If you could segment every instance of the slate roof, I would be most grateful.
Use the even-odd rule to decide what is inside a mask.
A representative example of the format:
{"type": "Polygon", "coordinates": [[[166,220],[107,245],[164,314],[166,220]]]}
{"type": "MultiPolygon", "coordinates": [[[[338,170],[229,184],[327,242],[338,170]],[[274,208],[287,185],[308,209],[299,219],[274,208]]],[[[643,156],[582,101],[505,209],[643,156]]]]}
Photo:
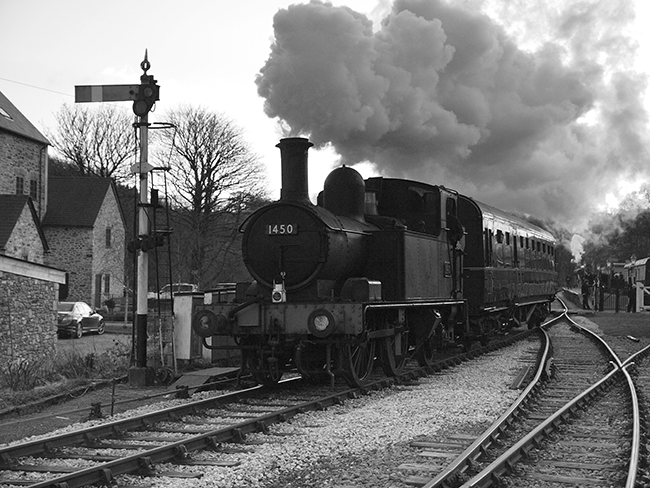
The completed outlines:
{"type": "Polygon", "coordinates": [[[50,176],[48,184],[48,204],[46,214],[42,225],[50,226],[93,227],[106,195],[111,188],[112,182],[111,178],[89,177],[62,177],[50,176]]]}
{"type": "Polygon", "coordinates": [[[39,142],[43,144],[50,145],[50,143],[39,131],[6,97],[1,91],[0,94],[0,130],[5,130],[32,140],[39,142]]]}
{"type": "Polygon", "coordinates": [[[28,195],[0,195],[0,215],[2,215],[2,219],[0,219],[0,250],[5,247],[22,212],[25,206],[28,205],[31,212],[33,221],[41,239],[45,252],[49,249],[33,203],[31,199],[28,195]]]}

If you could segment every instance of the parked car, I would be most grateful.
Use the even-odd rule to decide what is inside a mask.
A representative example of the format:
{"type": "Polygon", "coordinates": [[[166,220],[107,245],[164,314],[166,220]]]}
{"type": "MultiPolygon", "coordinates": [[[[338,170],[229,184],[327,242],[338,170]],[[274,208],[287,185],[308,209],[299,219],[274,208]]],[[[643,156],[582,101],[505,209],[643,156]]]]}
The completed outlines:
{"type": "Polygon", "coordinates": [[[85,332],[96,332],[102,335],[105,331],[105,325],[103,316],[99,314],[85,302],[58,302],[58,316],[57,333],[59,338],[67,335],[76,338],[81,338],[85,332]]]}
{"type": "Polygon", "coordinates": [[[148,292],[148,298],[151,299],[167,300],[171,299],[172,292],[175,295],[179,293],[194,292],[198,291],[198,285],[189,283],[175,283],[170,285],[168,284],[164,286],[160,289],[159,293],[153,292],[148,292]]]}

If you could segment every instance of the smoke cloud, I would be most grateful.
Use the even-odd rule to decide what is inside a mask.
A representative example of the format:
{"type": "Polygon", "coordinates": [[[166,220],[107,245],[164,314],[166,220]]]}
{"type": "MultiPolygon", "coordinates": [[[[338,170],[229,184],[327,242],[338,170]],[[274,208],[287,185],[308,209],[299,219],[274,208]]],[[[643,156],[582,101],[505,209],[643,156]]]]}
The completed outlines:
{"type": "Polygon", "coordinates": [[[307,135],[317,147],[331,144],[346,165],[370,161],[380,174],[442,184],[497,207],[571,225],[584,223],[617,179],[646,177],[650,167],[646,148],[647,117],[643,101],[647,78],[634,70],[636,44],[624,34],[634,18],[632,0],[540,2],[472,0],[450,4],[443,0],[397,0],[381,23],[375,26],[366,16],[351,9],[313,0],[310,4],[294,5],[279,11],[274,18],[275,38],[267,61],[257,77],[258,92],[265,100],[265,111],[285,128],[286,135],[307,135]]]}

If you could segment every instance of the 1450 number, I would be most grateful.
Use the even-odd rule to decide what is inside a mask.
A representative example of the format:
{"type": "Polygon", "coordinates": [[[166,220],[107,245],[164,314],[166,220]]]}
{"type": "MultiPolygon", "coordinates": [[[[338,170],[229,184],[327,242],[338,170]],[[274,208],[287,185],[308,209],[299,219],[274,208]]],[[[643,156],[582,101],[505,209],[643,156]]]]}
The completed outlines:
{"type": "Polygon", "coordinates": [[[268,224],[266,231],[267,235],[290,235],[297,234],[297,225],[293,224],[268,224]]]}

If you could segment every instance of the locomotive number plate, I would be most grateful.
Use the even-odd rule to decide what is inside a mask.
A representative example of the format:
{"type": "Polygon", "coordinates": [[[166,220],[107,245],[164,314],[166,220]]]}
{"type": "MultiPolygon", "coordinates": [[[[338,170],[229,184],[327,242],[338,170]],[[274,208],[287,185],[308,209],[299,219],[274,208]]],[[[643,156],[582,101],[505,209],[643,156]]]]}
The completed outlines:
{"type": "Polygon", "coordinates": [[[298,226],[295,224],[288,223],[290,224],[268,224],[266,227],[266,235],[294,235],[298,233],[298,226]]]}

